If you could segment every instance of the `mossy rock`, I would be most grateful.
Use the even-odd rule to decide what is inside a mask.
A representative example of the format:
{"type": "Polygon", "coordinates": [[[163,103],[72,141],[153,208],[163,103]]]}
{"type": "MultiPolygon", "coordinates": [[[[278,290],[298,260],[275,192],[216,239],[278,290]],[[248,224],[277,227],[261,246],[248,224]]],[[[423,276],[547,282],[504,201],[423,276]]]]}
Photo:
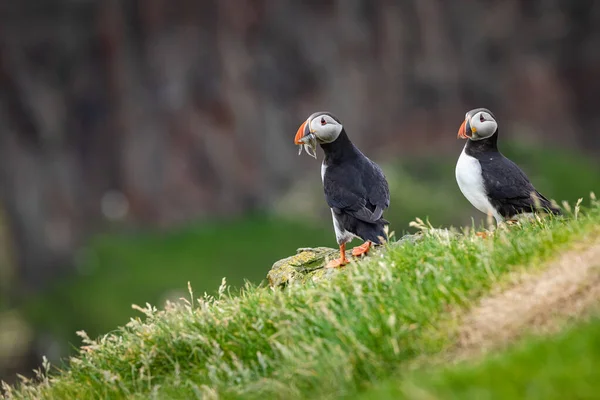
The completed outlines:
{"type": "MultiPolygon", "coordinates": [[[[339,257],[339,249],[324,247],[318,247],[316,248],[301,248],[297,250],[297,254],[275,262],[267,275],[267,278],[271,287],[284,287],[294,284],[304,284],[310,282],[317,282],[324,279],[329,279],[333,276],[339,273],[343,273],[347,268],[351,268],[353,263],[341,268],[324,268],[327,263],[335,258],[339,257]]],[[[392,246],[402,245],[406,243],[414,243],[423,237],[420,233],[415,235],[407,235],[395,242],[391,243],[392,246]]],[[[372,257],[383,251],[384,247],[375,247],[369,253],[368,257],[372,257]]],[[[347,250],[346,254],[348,258],[354,262],[358,258],[351,256],[351,250],[347,250]]]]}

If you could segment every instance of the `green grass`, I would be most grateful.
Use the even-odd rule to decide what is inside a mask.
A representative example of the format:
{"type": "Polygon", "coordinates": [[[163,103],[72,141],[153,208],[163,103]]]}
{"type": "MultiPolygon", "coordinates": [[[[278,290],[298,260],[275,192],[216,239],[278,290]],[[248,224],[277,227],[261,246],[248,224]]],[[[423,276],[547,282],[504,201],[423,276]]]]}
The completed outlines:
{"type": "Polygon", "coordinates": [[[14,394],[14,398],[170,398],[185,399],[218,394],[221,398],[334,398],[354,395],[391,376],[409,361],[437,353],[452,344],[453,336],[449,329],[447,309],[467,307],[506,275],[525,266],[534,267],[565,249],[573,242],[597,234],[600,221],[600,207],[597,203],[577,218],[534,220],[485,240],[470,236],[448,237],[433,230],[418,244],[390,248],[381,257],[352,265],[332,281],[299,287],[290,287],[283,291],[248,286],[239,294],[229,294],[223,286],[216,297],[191,295],[187,303],[172,304],[161,312],[149,306],[144,309],[146,319],[133,319],[127,326],[93,341],[86,338],[83,352],[61,371],[40,383],[21,386],[14,394]]]}
{"type": "Polygon", "coordinates": [[[432,371],[409,373],[395,381],[386,382],[356,397],[361,400],[375,399],[379,400],[412,398],[421,399],[433,398],[448,399],[506,400],[519,399],[535,400],[570,399],[598,399],[600,385],[600,318],[571,328],[566,331],[549,337],[530,338],[507,350],[487,356],[482,360],[437,368],[432,371]]]}

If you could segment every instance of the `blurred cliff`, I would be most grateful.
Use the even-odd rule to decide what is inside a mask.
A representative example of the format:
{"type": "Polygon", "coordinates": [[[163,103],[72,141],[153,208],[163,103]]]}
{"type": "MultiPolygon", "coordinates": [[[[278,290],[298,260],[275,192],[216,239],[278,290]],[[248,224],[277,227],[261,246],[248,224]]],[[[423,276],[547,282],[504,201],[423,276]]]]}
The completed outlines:
{"type": "Polygon", "coordinates": [[[0,191],[6,246],[3,264],[0,306],[15,304],[71,271],[89,236],[112,227],[161,228],[204,217],[230,217],[252,211],[269,210],[314,161],[296,157],[292,139],[298,125],[313,111],[327,109],[340,116],[356,144],[383,159],[456,153],[456,132],[466,110],[480,106],[491,108],[501,122],[502,134],[516,140],[524,138],[541,146],[563,146],[597,157],[600,151],[600,119],[598,95],[600,87],[600,2],[592,0],[565,1],[501,0],[496,1],[388,0],[39,0],[0,1],[0,191]]]}
{"type": "Polygon", "coordinates": [[[37,288],[67,262],[82,239],[107,217],[147,224],[169,224],[198,216],[235,213],[269,204],[294,176],[291,139],[298,123],[315,109],[332,109],[341,117],[361,147],[387,148],[390,154],[440,148],[450,141],[465,110],[482,104],[494,110],[509,133],[512,124],[526,125],[545,141],[560,141],[590,149],[600,146],[600,119],[595,98],[600,89],[600,5],[594,1],[494,1],[480,2],[335,0],[298,2],[289,0],[138,1],[44,0],[0,3],[2,29],[1,58],[2,201],[7,210],[22,284],[37,288]]]}

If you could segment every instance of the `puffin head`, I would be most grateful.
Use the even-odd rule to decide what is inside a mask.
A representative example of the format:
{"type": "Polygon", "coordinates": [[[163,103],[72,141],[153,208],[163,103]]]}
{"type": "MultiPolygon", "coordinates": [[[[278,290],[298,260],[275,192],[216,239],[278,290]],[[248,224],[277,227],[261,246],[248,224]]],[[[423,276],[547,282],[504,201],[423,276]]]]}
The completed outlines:
{"type": "Polygon", "coordinates": [[[465,119],[461,125],[458,132],[458,138],[467,139],[477,141],[491,137],[497,131],[498,127],[497,121],[490,110],[483,108],[479,108],[468,111],[465,115],[465,119]]]}
{"type": "Polygon", "coordinates": [[[301,146],[300,154],[303,146],[308,154],[316,158],[316,154],[314,155],[309,152],[309,148],[315,152],[316,144],[324,144],[334,142],[339,136],[343,129],[343,126],[338,118],[328,112],[321,111],[311,114],[306,121],[304,121],[298,129],[294,139],[294,144],[301,146]]]}

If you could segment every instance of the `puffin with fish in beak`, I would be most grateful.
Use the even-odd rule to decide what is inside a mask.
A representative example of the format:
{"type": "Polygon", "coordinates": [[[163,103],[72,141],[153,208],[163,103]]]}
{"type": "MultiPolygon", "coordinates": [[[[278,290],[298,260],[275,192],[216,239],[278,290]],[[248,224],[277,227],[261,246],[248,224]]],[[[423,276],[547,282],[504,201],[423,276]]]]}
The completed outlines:
{"type": "Polygon", "coordinates": [[[367,253],[373,245],[380,245],[387,240],[387,222],[383,217],[383,213],[389,206],[390,200],[388,183],[380,167],[364,155],[350,140],[340,120],[329,112],[315,112],[299,128],[295,136],[294,143],[300,146],[300,155],[303,149],[315,159],[317,143],[323,149],[325,156],[321,168],[321,174],[324,190],[325,198],[331,210],[336,239],[340,249],[340,257],[327,264],[326,268],[344,267],[349,261],[346,256],[346,244],[357,236],[365,242],[352,250],[352,256],[360,256],[367,253]]]}
{"type": "Polygon", "coordinates": [[[468,140],[456,165],[456,180],[461,191],[474,207],[485,214],[493,216],[498,223],[508,220],[516,219],[518,215],[531,213],[537,211],[544,211],[558,215],[562,211],[538,191],[534,187],[524,172],[513,162],[501,154],[498,148],[498,124],[492,112],[484,108],[477,108],[467,112],[464,120],[458,131],[458,138],[468,140]]]}

